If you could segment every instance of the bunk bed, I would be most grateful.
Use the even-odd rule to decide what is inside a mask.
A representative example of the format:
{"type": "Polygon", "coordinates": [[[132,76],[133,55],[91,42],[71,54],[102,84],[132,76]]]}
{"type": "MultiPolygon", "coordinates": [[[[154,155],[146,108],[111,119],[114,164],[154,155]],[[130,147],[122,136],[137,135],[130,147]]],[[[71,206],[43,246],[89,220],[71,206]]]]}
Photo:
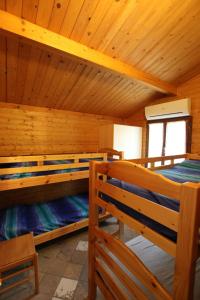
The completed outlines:
{"type": "MultiPolygon", "coordinates": [[[[38,202],[37,196],[32,202],[21,203],[20,199],[18,204],[5,207],[0,210],[0,240],[6,240],[33,231],[35,244],[37,245],[50,240],[84,227],[88,226],[88,194],[86,185],[83,193],[63,195],[62,197],[54,198],[49,201],[38,202]]],[[[59,184],[77,181],[89,178],[89,164],[90,160],[98,160],[103,161],[107,160],[107,153],[82,153],[78,154],[70,154],[48,155],[0,157],[0,188],[1,204],[4,200],[4,194],[7,192],[14,192],[13,197],[17,191],[27,189],[32,195],[34,199],[34,188],[49,185],[58,184],[59,190],[59,184]]],[[[100,218],[104,219],[107,215],[102,213],[100,218]]]]}
{"type": "Polygon", "coordinates": [[[200,155],[185,154],[174,156],[155,158],[146,158],[129,161],[109,162],[91,162],[90,181],[90,198],[89,243],[89,300],[96,300],[96,291],[97,285],[106,299],[138,299],[143,300],[152,299],[147,296],[146,289],[154,299],[183,300],[192,300],[196,262],[200,254],[199,247],[200,205],[200,155]],[[147,239],[173,257],[175,261],[175,267],[172,292],[166,289],[137,255],[121,240],[115,236],[103,230],[99,225],[98,219],[99,207],[104,209],[113,216],[147,239]],[[102,180],[102,175],[107,177],[106,182],[102,180]]]}
{"type": "MultiPolygon", "coordinates": [[[[87,180],[89,177],[89,162],[92,160],[107,161],[108,149],[103,152],[93,153],[61,154],[55,155],[20,156],[0,157],[0,189],[1,203],[5,201],[9,203],[0,208],[0,240],[6,240],[33,231],[35,244],[37,245],[66,234],[88,226],[88,185],[87,180]],[[61,190],[61,184],[65,184],[71,182],[70,186],[65,187],[64,191],[61,190]],[[43,192],[41,187],[48,188],[43,192]],[[72,187],[72,182],[77,184],[72,187]],[[18,198],[15,202],[12,198],[18,198]],[[85,178],[86,182],[82,182],[85,178]],[[19,191],[19,195],[15,194],[19,191]],[[27,191],[22,192],[18,190],[27,191]]],[[[109,149],[109,159],[113,160],[114,155],[122,159],[122,153],[113,149],[109,149]]],[[[103,220],[109,215],[103,212],[99,218],[103,220]]]]}

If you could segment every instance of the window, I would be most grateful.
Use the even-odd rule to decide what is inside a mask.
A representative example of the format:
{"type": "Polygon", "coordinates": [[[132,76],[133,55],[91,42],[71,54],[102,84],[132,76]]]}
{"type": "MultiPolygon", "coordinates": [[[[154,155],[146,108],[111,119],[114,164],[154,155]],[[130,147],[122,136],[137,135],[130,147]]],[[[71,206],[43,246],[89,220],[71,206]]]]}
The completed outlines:
{"type": "Polygon", "coordinates": [[[188,152],[190,152],[190,148],[191,140],[190,142],[191,132],[191,116],[186,118],[180,118],[167,120],[149,121],[148,126],[147,151],[148,157],[167,156],[181,154],[188,152]]]}

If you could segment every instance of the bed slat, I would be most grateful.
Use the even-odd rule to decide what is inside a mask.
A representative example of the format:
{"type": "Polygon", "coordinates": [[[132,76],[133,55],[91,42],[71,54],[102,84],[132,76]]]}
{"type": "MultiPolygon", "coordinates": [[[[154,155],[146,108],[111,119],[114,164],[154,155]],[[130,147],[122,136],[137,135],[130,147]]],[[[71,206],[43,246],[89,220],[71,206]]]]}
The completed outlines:
{"type": "Polygon", "coordinates": [[[118,179],[147,189],[161,194],[169,197],[173,199],[179,200],[180,196],[181,184],[172,181],[168,179],[161,175],[155,173],[145,168],[130,162],[121,161],[117,162],[109,163],[107,175],[113,178],[117,178],[118,179]]]}
{"type": "Polygon", "coordinates": [[[173,230],[177,232],[178,228],[178,214],[177,212],[155,203],[147,199],[145,199],[132,193],[125,190],[120,189],[120,188],[108,183],[99,180],[96,181],[96,186],[97,190],[102,192],[102,193],[106,194],[114,199],[135,210],[142,214],[143,214],[156,221],[173,230]]]}
{"type": "Polygon", "coordinates": [[[119,240],[107,233],[97,227],[95,227],[95,236],[102,241],[105,246],[120,260],[125,267],[145,285],[152,293],[156,295],[157,299],[164,300],[172,300],[171,296],[167,291],[159,282],[157,279],[146,267],[132,251],[119,240]]]}
{"type": "Polygon", "coordinates": [[[174,256],[176,255],[176,244],[170,240],[161,235],[155,231],[146,226],[142,223],[138,221],[124,213],[113,205],[108,203],[97,197],[96,198],[95,203],[99,206],[103,208],[113,216],[140,234],[147,238],[151,241],[156,244],[160,247],[165,251],[171,255],[174,256]]]}
{"type": "Polygon", "coordinates": [[[163,162],[168,160],[173,161],[177,159],[186,158],[188,158],[188,154],[183,154],[179,155],[168,156],[156,157],[148,157],[136,159],[130,159],[129,161],[134,163],[141,164],[152,163],[159,162],[163,162]]]}
{"type": "Polygon", "coordinates": [[[87,158],[105,158],[106,154],[104,153],[83,153],[79,154],[68,154],[50,155],[45,155],[27,156],[16,156],[4,157],[0,157],[0,163],[5,163],[24,162],[44,161],[59,160],[65,160],[87,158]]]}
{"type": "Polygon", "coordinates": [[[73,180],[88,178],[89,174],[89,170],[84,170],[86,171],[71,172],[64,174],[55,174],[51,175],[41,176],[26,178],[16,179],[4,180],[0,181],[0,191],[10,190],[15,189],[23,188],[33,186],[44,185],[61,182],[73,180]]]}
{"type": "Polygon", "coordinates": [[[49,165],[34,166],[20,167],[6,168],[0,169],[0,175],[17,174],[29,172],[28,173],[34,172],[53,171],[58,170],[62,170],[76,168],[87,167],[89,166],[89,162],[84,162],[86,163],[75,163],[65,164],[61,164],[53,165],[55,164],[49,165]]]}
{"type": "Polygon", "coordinates": [[[146,296],[137,284],[132,280],[131,279],[119,266],[104,250],[99,244],[100,243],[96,243],[95,248],[96,246],[97,254],[101,256],[101,257],[107,265],[115,274],[121,281],[128,289],[134,296],[136,300],[148,300],[147,296],[146,296]]]}
{"type": "Polygon", "coordinates": [[[95,281],[100,289],[102,293],[106,300],[116,300],[116,299],[104,283],[100,276],[99,277],[98,273],[95,273],[95,281]]]}
{"type": "Polygon", "coordinates": [[[123,292],[113,280],[109,273],[106,271],[104,267],[100,264],[98,260],[96,260],[95,265],[96,270],[100,275],[103,280],[105,285],[108,284],[109,288],[111,288],[112,293],[115,295],[116,299],[121,300],[127,300],[127,298],[123,292]]]}

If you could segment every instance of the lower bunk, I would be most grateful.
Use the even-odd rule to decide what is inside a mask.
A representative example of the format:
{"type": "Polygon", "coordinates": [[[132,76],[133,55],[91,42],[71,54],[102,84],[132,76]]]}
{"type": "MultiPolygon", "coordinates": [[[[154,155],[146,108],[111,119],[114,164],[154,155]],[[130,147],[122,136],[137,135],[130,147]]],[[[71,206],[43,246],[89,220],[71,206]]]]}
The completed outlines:
{"type": "MultiPolygon", "coordinates": [[[[89,300],[96,300],[96,289],[98,285],[106,299],[142,299],[193,300],[196,261],[200,254],[199,243],[200,213],[200,164],[199,157],[185,155],[181,156],[186,161],[173,166],[174,159],[180,159],[180,156],[158,159],[162,162],[158,169],[158,174],[144,168],[138,164],[148,164],[155,169],[152,163],[157,159],[146,159],[138,160],[137,164],[129,162],[100,163],[96,162],[91,163],[90,184],[90,213],[89,236],[89,300]],[[121,240],[99,228],[98,213],[99,206],[123,223],[127,225],[132,229],[142,235],[169,255],[174,258],[175,265],[172,290],[168,290],[144,263],[139,254],[134,252],[121,240]],[[165,167],[163,161],[169,159],[169,164],[165,167]],[[102,174],[108,178],[106,182],[102,180],[102,174]],[[111,270],[115,276],[110,275],[107,269],[111,270]],[[145,287],[148,293],[142,289],[141,285],[145,287]],[[114,262],[117,258],[118,263],[114,262]]],[[[166,267],[157,259],[157,264],[161,265],[161,269],[166,267]]]]}
{"type": "MultiPolygon", "coordinates": [[[[136,254],[141,260],[144,265],[153,273],[156,278],[159,278],[160,283],[171,293],[173,292],[173,278],[175,263],[175,259],[160,248],[142,236],[137,236],[126,243],[126,245],[130,251],[136,254]]],[[[112,267],[111,269],[106,265],[101,257],[102,252],[100,252],[99,258],[109,275],[113,278],[117,285],[127,296],[127,300],[128,299],[134,300],[130,292],[127,288],[123,286],[118,277],[115,266],[122,268],[122,271],[129,276],[132,280],[136,281],[139,286],[146,295],[149,300],[154,300],[155,298],[148,290],[145,286],[141,284],[133,274],[124,266],[120,262],[116,257],[111,254],[111,252],[108,253],[109,259],[112,259],[112,267]]],[[[200,300],[200,260],[198,260],[196,267],[196,271],[194,289],[194,293],[193,300],[200,300]]],[[[135,299],[144,299],[141,294],[140,298],[135,297],[135,299]]],[[[126,281],[126,275],[122,278],[126,281]]],[[[106,259],[107,255],[102,258],[106,259]]],[[[132,285],[132,291],[134,288],[132,285]]]]}
{"type": "MultiPolygon", "coordinates": [[[[88,218],[89,214],[88,205],[88,192],[71,196],[65,196],[52,201],[40,203],[26,204],[21,204],[8,208],[0,209],[0,241],[10,239],[27,233],[32,232],[34,236],[34,240],[36,245],[40,244],[63,235],[88,226],[88,218]]],[[[103,220],[106,216],[106,214],[102,214],[99,219],[103,220]]]]}

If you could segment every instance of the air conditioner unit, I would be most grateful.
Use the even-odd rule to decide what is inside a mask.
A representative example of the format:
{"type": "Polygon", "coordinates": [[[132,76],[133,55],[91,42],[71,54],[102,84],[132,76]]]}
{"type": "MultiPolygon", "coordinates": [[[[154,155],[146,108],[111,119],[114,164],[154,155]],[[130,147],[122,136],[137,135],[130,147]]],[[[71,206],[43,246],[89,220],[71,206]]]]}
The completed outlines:
{"type": "Polygon", "coordinates": [[[189,98],[185,98],[185,99],[178,100],[164,103],[156,105],[149,106],[145,107],[145,115],[148,121],[149,120],[155,120],[169,118],[181,117],[185,116],[189,116],[191,113],[191,101],[189,98]]]}

